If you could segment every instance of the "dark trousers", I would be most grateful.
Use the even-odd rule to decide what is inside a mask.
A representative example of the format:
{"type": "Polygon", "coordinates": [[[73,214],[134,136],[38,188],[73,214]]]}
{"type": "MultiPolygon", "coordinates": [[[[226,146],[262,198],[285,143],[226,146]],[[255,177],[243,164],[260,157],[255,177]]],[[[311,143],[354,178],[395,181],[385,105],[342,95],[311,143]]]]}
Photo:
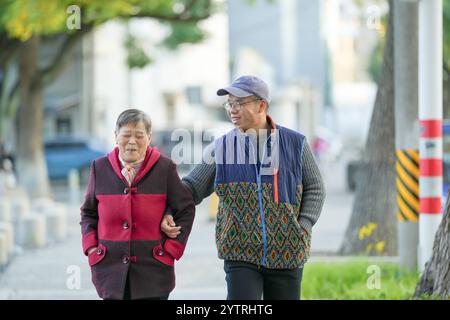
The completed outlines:
{"type": "Polygon", "coordinates": [[[226,274],[227,290],[228,291],[227,300],[261,300],[262,297],[265,300],[299,300],[301,292],[301,284],[303,268],[287,269],[269,269],[249,263],[225,260],[224,263],[224,269],[226,274]]]}
{"type": "MultiPolygon", "coordinates": [[[[128,272],[125,288],[123,300],[131,300],[131,293],[129,277],[129,273],[128,272]]],[[[152,297],[137,299],[140,300],[168,300],[169,295],[165,296],[159,297],[152,297]]]]}

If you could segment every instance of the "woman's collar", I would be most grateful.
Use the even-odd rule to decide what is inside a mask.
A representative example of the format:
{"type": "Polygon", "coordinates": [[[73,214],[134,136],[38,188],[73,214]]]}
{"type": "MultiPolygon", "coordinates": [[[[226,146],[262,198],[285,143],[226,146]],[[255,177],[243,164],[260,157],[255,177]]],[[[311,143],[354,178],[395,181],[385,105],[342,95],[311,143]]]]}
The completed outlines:
{"type": "Polygon", "coordinates": [[[119,149],[118,158],[120,163],[122,167],[125,167],[126,165],[130,165],[134,167],[136,167],[142,165],[145,159],[145,156],[139,160],[133,163],[129,163],[124,160],[123,159],[120,154],[120,150],[119,149]]]}

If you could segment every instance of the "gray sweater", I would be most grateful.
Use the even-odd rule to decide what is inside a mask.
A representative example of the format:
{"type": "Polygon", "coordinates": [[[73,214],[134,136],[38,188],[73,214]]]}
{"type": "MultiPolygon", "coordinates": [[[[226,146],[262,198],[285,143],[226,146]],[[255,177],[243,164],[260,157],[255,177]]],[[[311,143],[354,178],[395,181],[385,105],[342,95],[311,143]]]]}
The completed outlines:
{"type": "MultiPolygon", "coordinates": [[[[305,142],[302,159],[302,177],[303,191],[300,212],[300,224],[305,228],[310,231],[319,218],[325,198],[325,189],[321,174],[310,148],[307,142],[305,142]]],[[[186,176],[182,178],[182,182],[191,190],[196,205],[214,192],[214,184],[216,167],[214,161],[207,161],[195,166],[193,170],[186,176]]],[[[210,157],[214,144],[212,143],[206,149],[204,159],[214,159],[210,157]]]]}

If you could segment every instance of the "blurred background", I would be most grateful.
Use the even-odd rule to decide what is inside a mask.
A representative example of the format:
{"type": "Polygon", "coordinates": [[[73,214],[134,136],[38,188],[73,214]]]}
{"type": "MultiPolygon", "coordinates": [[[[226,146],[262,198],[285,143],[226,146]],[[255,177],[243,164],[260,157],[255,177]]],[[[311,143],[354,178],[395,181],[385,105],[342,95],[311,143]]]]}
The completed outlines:
{"type": "MultiPolygon", "coordinates": [[[[81,249],[79,210],[88,178],[90,162],[113,149],[115,121],[121,112],[130,107],[142,109],[151,117],[153,124],[153,145],[169,156],[177,142],[170,138],[175,129],[185,129],[193,134],[213,129],[228,130],[232,128],[222,104],[225,98],[216,96],[216,91],[241,75],[254,74],[269,83],[272,97],[269,113],[277,124],[303,132],[313,150],[325,180],[327,196],[322,215],[313,230],[312,260],[336,261],[359,252],[343,253],[341,247],[352,212],[358,181],[357,172],[363,157],[381,72],[388,27],[389,2],[381,0],[260,0],[82,1],[65,1],[51,2],[40,0],[16,1],[0,0],[0,142],[2,163],[0,181],[0,299],[97,299],[90,279],[90,270],[81,249]]],[[[222,263],[215,252],[214,231],[216,200],[210,196],[197,209],[197,218],[185,256],[177,265],[177,287],[172,295],[174,299],[224,299],[226,290],[222,263]]],[[[384,262],[399,262],[396,252],[372,252],[364,249],[363,256],[384,256],[384,262]]],[[[178,168],[181,177],[192,168],[192,163],[180,163],[178,168]]],[[[206,139],[192,150],[195,155],[210,141],[206,139]]]]}

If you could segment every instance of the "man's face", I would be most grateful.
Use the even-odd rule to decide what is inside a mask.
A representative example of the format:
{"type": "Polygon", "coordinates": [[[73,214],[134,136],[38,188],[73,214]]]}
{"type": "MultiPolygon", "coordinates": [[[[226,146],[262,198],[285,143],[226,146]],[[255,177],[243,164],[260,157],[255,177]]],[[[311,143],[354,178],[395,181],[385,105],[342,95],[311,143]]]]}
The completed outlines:
{"type": "Polygon", "coordinates": [[[243,98],[239,98],[230,94],[228,97],[228,102],[232,108],[227,108],[227,113],[232,123],[238,128],[245,131],[251,128],[254,128],[258,120],[261,115],[262,109],[261,105],[262,101],[261,99],[255,96],[251,96],[243,98]],[[236,105],[239,104],[240,106],[236,105]]]}
{"type": "Polygon", "coordinates": [[[117,144],[119,148],[120,155],[123,160],[128,163],[132,163],[137,161],[145,157],[146,151],[150,143],[151,139],[151,134],[147,133],[145,126],[143,122],[139,122],[135,124],[131,123],[124,125],[120,128],[118,132],[115,132],[116,140],[117,144]]]}

